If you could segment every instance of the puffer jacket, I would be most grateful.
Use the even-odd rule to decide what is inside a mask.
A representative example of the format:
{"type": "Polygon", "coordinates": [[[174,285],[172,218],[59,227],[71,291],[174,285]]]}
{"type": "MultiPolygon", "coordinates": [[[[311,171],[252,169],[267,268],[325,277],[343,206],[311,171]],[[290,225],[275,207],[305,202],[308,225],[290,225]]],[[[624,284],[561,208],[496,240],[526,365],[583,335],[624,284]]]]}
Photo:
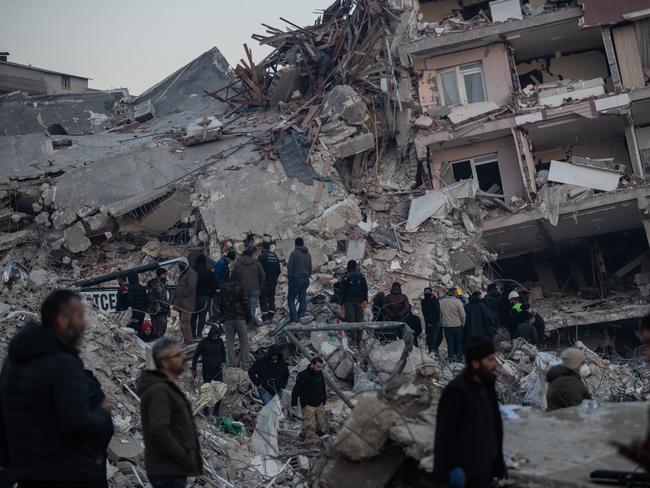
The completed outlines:
{"type": "Polygon", "coordinates": [[[357,270],[345,272],[341,280],[338,293],[339,295],[339,303],[342,304],[350,302],[357,303],[368,302],[368,287],[366,279],[362,273],[357,270]]]}
{"type": "Polygon", "coordinates": [[[547,394],[547,400],[548,410],[552,410],[579,405],[584,399],[591,399],[591,395],[587,387],[578,374],[562,365],[556,365],[549,369],[546,378],[549,383],[547,394]]]}
{"type": "Polygon", "coordinates": [[[180,477],[197,476],[202,473],[202,462],[199,443],[191,407],[185,396],[175,383],[171,381],[160,371],[143,371],[139,379],[137,392],[141,399],[141,411],[142,427],[145,446],[145,467],[148,475],[161,476],[175,476],[180,477]]]}
{"type": "Polygon", "coordinates": [[[246,292],[240,284],[233,281],[229,281],[222,286],[220,294],[221,316],[221,320],[246,320],[247,322],[251,320],[250,307],[248,306],[248,302],[246,292]]]}
{"type": "Polygon", "coordinates": [[[31,321],[11,341],[7,358],[0,376],[0,432],[3,463],[18,480],[84,482],[93,483],[105,478],[105,466],[106,450],[113,433],[111,415],[100,407],[103,394],[97,381],[84,367],[74,346],[50,329],[31,321]]]}

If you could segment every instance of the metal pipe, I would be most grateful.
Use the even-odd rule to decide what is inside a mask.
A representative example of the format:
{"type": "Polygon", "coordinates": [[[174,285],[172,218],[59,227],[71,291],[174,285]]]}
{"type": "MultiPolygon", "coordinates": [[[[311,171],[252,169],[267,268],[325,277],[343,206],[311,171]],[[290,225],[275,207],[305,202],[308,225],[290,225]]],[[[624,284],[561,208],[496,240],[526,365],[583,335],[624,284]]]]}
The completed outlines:
{"type": "MultiPolygon", "coordinates": [[[[335,382],[328,371],[324,370],[322,372],[326,381],[329,385],[348,407],[353,408],[353,405],[349,398],[342,391],[335,382]]],[[[285,329],[285,333],[290,342],[296,346],[296,347],[306,359],[310,360],[314,357],[305,346],[302,345],[293,334],[293,333],[285,329]]]]}
{"type": "Polygon", "coordinates": [[[73,286],[80,287],[88,287],[115,279],[120,276],[126,275],[130,273],[142,273],[154,270],[158,268],[173,264],[185,259],[181,257],[179,258],[175,258],[163,261],[158,261],[133,268],[116,271],[103,275],[88,279],[75,282],[73,286]]]}
{"type": "Polygon", "coordinates": [[[352,331],[369,329],[378,330],[404,327],[406,325],[404,322],[392,321],[383,321],[379,322],[343,322],[336,324],[329,323],[301,324],[294,324],[286,326],[283,330],[285,332],[303,332],[326,331],[352,331]]]}

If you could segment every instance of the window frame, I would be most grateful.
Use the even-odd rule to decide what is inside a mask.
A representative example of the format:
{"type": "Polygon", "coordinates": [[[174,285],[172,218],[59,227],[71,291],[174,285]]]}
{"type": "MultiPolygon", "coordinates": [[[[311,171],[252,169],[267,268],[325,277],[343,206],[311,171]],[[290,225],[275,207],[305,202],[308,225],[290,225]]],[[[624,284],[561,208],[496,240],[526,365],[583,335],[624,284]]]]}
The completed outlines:
{"type": "Polygon", "coordinates": [[[480,166],[486,164],[496,163],[499,170],[499,177],[501,177],[498,155],[497,153],[489,153],[489,154],[467,158],[464,158],[450,162],[451,169],[453,175],[453,165],[464,162],[469,161],[470,163],[472,178],[479,184],[478,176],[476,170],[476,166],[480,166]]]}
{"type": "Polygon", "coordinates": [[[485,84],[485,76],[482,61],[477,61],[444,69],[439,71],[437,76],[440,89],[438,90],[443,105],[446,106],[453,107],[459,105],[469,105],[472,103],[482,103],[480,102],[468,102],[468,98],[464,75],[469,74],[476,74],[480,73],[481,77],[482,95],[483,101],[487,101],[487,90],[485,84]],[[447,105],[444,93],[444,87],[441,75],[452,72],[455,74],[456,80],[456,87],[459,94],[460,103],[456,105],[447,105]]]}
{"type": "Polygon", "coordinates": [[[64,89],[70,90],[71,88],[71,77],[67,75],[61,75],[61,87],[64,89]]]}

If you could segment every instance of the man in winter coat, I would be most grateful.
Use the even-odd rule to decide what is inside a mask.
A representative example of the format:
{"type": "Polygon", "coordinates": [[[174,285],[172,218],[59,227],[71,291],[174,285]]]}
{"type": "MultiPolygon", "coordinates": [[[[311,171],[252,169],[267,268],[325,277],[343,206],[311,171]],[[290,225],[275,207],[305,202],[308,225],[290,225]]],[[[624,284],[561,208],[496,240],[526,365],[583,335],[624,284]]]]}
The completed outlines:
{"type": "Polygon", "coordinates": [[[492,312],[497,327],[501,327],[500,320],[500,311],[502,306],[503,298],[501,293],[498,288],[496,283],[490,283],[487,288],[487,292],[483,298],[484,303],[487,305],[492,312]]]}
{"type": "Polygon", "coordinates": [[[539,344],[539,338],[536,329],[534,325],[534,318],[529,311],[523,311],[519,316],[521,321],[517,328],[517,337],[522,338],[529,343],[535,345],[539,344]]]}
{"type": "Polygon", "coordinates": [[[247,293],[247,298],[251,319],[251,327],[256,327],[256,312],[259,301],[261,291],[266,282],[266,276],[263,268],[260,262],[253,258],[255,247],[249,247],[244,251],[243,255],[236,260],[233,272],[238,271],[242,286],[247,293]]]}
{"type": "Polygon", "coordinates": [[[548,410],[554,410],[579,405],[586,399],[592,399],[586,384],[581,380],[580,371],[585,359],[584,353],[581,350],[573,348],[568,348],[563,351],[561,355],[562,365],[558,365],[551,367],[547,373],[546,378],[549,383],[546,397],[547,401],[548,410]]]}
{"type": "Polygon", "coordinates": [[[262,244],[263,250],[258,259],[264,270],[266,279],[260,295],[260,306],[263,321],[268,321],[272,319],[276,312],[275,299],[277,284],[281,271],[280,261],[277,255],[271,251],[271,242],[265,242],[262,244]]]}
{"type": "Polygon", "coordinates": [[[147,285],[151,301],[150,306],[151,313],[150,313],[154,336],[157,338],[163,337],[166,333],[167,323],[170,312],[170,306],[168,300],[168,293],[166,287],[167,277],[168,273],[166,269],[159,267],[156,271],[156,277],[150,280],[147,285]]]}
{"type": "Polygon", "coordinates": [[[98,382],[90,372],[85,370],[78,351],[79,342],[85,326],[84,307],[80,296],[71,290],[56,290],[47,297],[41,307],[41,324],[33,322],[26,324],[11,340],[0,378],[0,439],[2,467],[9,470],[19,483],[19,487],[106,488],[106,450],[113,433],[113,427],[108,405],[98,382]]]}
{"type": "Polygon", "coordinates": [[[141,399],[140,408],[145,451],[144,459],[147,476],[153,488],[184,488],[188,477],[202,474],[202,462],[199,442],[190,404],[175,382],[184,370],[184,353],[182,348],[170,338],[162,338],[155,343],[152,349],[153,360],[156,368],[154,371],[144,370],[139,379],[137,392],[141,399]]]}
{"type": "Polygon", "coordinates": [[[149,308],[149,300],[146,289],[139,281],[138,273],[132,272],[127,275],[128,281],[128,291],[127,295],[128,299],[128,305],[132,312],[131,318],[128,326],[132,328],[139,334],[146,314],[149,308]]]}
{"type": "Polygon", "coordinates": [[[252,321],[246,293],[240,283],[240,276],[238,271],[234,270],[230,276],[230,280],[223,285],[220,292],[221,308],[221,317],[224,322],[224,327],[226,338],[227,357],[229,365],[235,367],[238,365],[243,369],[248,369],[249,365],[249,345],[248,332],[246,324],[252,321]],[[240,353],[240,360],[238,361],[235,351],[235,335],[239,337],[240,353]]]}
{"type": "Polygon", "coordinates": [[[493,478],[503,478],[507,475],[503,455],[503,427],[495,388],[497,364],[493,342],[481,337],[474,337],[469,343],[465,353],[466,367],[460,375],[445,387],[440,400],[437,415],[434,451],[434,480],[435,486],[486,488],[491,487],[493,478]]]}
{"type": "Polygon", "coordinates": [[[490,308],[482,301],[480,292],[476,291],[470,296],[469,303],[464,307],[466,316],[463,335],[465,345],[473,336],[480,336],[492,340],[496,331],[494,316],[490,308]]]}
{"type": "MultiPolygon", "coordinates": [[[[197,374],[197,365],[200,360],[202,363],[202,377],[204,383],[209,383],[213,381],[223,382],[223,369],[226,362],[226,353],[224,344],[221,338],[221,329],[219,325],[213,324],[210,329],[207,337],[201,340],[198,345],[193,356],[191,369],[193,377],[196,378],[197,374]]],[[[220,408],[220,401],[213,406],[213,415],[218,417],[220,408]]],[[[203,409],[204,416],[209,415],[208,406],[203,409]]]]}
{"type": "MultiPolygon", "coordinates": [[[[390,293],[384,297],[383,313],[385,321],[396,321],[400,322],[405,320],[407,316],[411,311],[411,306],[407,296],[402,293],[401,284],[397,282],[394,282],[391,287],[390,293]]],[[[390,329],[384,329],[383,338],[395,340],[400,334],[399,329],[392,330],[390,329]]]]}
{"type": "Polygon", "coordinates": [[[312,261],[308,250],[305,246],[302,238],[299,237],[295,239],[295,249],[290,255],[287,268],[288,278],[288,304],[291,322],[295,322],[306,313],[307,307],[307,292],[312,272],[312,261]],[[300,304],[296,312],[296,299],[300,304]]]}
{"type": "Polygon", "coordinates": [[[521,298],[518,292],[513,290],[508,295],[508,302],[510,307],[509,314],[508,318],[505,325],[512,339],[517,338],[517,326],[521,323],[521,319],[519,315],[523,312],[523,305],[521,301],[521,298]]]}
{"type": "Polygon", "coordinates": [[[289,370],[287,365],[282,356],[282,348],[278,345],[273,344],[269,349],[267,355],[261,358],[257,359],[251,368],[248,372],[250,379],[257,388],[262,403],[266,406],[276,394],[281,397],[282,390],[286,387],[289,377],[289,370]]]}
{"type": "MultiPolygon", "coordinates": [[[[347,271],[341,279],[338,292],[339,296],[339,303],[343,306],[346,322],[364,322],[364,310],[368,305],[368,287],[366,279],[362,273],[357,268],[357,262],[351,259],[347,264],[347,271]]],[[[358,345],[361,341],[362,331],[355,331],[350,335],[358,345]]]]}
{"type": "Polygon", "coordinates": [[[443,338],[441,328],[440,304],[437,295],[434,294],[432,289],[428,287],[424,289],[424,297],[421,301],[421,308],[425,323],[425,330],[428,352],[437,354],[443,338]]]}
{"type": "Polygon", "coordinates": [[[216,291],[216,281],[207,266],[206,255],[200,254],[195,257],[194,269],[197,275],[196,295],[195,312],[192,316],[191,325],[192,332],[194,339],[201,339],[202,338],[207,316],[211,306],[211,303],[216,291]]]}
{"type": "Polygon", "coordinates": [[[463,350],[463,330],[466,318],[466,314],[463,304],[456,296],[456,288],[454,286],[448,290],[447,296],[440,301],[442,327],[447,345],[448,355],[449,360],[459,362],[462,360],[463,350]]]}
{"type": "Polygon", "coordinates": [[[185,344],[192,343],[193,337],[191,326],[192,315],[195,310],[196,300],[196,292],[198,277],[196,271],[189,266],[189,262],[185,257],[179,263],[179,268],[181,273],[178,279],[176,293],[174,301],[174,308],[180,313],[180,326],[185,344]]]}
{"type": "Polygon", "coordinates": [[[326,432],[328,429],[328,425],[324,406],[327,398],[326,393],[325,380],[322,372],[323,360],[319,357],[314,357],[307,368],[298,374],[292,393],[291,405],[293,410],[300,402],[302,407],[303,415],[303,425],[301,437],[306,440],[311,440],[317,432],[326,432]]]}

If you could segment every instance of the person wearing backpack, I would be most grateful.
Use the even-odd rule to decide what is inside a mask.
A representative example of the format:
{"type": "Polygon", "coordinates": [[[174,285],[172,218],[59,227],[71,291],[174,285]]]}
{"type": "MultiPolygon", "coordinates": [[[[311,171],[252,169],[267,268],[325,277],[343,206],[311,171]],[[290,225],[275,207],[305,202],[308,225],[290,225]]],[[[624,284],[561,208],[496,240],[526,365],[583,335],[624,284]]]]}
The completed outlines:
{"type": "Polygon", "coordinates": [[[170,313],[170,305],[168,301],[168,293],[166,287],[167,277],[168,273],[166,269],[159,267],[156,271],[156,277],[150,280],[147,284],[147,292],[149,296],[151,322],[153,329],[153,336],[157,338],[163,337],[166,332],[167,324],[170,313]]]}

